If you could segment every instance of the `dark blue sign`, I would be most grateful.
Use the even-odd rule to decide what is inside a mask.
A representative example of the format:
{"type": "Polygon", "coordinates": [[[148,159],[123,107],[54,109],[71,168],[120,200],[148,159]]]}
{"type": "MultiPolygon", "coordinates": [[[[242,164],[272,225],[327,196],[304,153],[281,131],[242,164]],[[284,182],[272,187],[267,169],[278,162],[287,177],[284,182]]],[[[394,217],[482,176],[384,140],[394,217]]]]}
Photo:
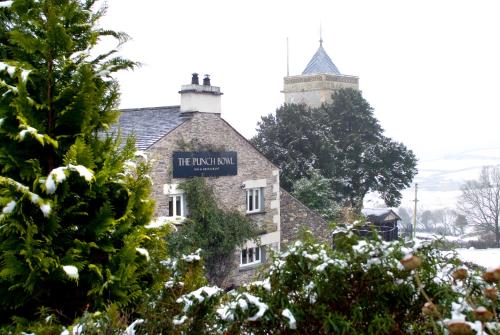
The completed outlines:
{"type": "Polygon", "coordinates": [[[173,178],[184,178],[198,176],[203,176],[207,177],[214,176],[224,176],[237,175],[237,152],[173,152],[173,178]]]}

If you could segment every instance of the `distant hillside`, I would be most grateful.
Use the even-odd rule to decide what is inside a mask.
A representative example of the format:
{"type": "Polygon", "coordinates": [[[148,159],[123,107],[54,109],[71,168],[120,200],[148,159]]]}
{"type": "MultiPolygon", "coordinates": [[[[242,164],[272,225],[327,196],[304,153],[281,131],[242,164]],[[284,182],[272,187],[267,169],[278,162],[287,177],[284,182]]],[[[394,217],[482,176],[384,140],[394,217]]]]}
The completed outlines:
{"type": "MultiPolygon", "coordinates": [[[[432,160],[424,160],[418,163],[419,172],[414,181],[418,183],[419,187],[418,198],[419,196],[419,206],[427,209],[438,208],[455,208],[457,200],[460,194],[460,188],[464,181],[478,178],[481,168],[487,165],[500,165],[500,148],[491,148],[489,149],[480,149],[456,154],[448,155],[438,159],[432,160]]],[[[406,207],[413,207],[414,191],[413,187],[403,192],[404,196],[401,206],[406,207]]]]}

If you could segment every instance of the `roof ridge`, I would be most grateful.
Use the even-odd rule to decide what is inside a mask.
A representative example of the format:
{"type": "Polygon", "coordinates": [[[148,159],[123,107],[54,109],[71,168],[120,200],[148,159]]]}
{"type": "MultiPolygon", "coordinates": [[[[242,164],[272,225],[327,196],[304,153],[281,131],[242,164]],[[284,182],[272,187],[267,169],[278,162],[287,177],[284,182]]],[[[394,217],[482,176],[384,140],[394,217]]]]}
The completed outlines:
{"type": "Polygon", "coordinates": [[[154,110],[169,109],[173,109],[180,108],[180,105],[171,105],[169,106],[164,106],[146,107],[128,108],[123,109],[119,109],[121,113],[122,112],[138,111],[143,110],[154,110]]]}

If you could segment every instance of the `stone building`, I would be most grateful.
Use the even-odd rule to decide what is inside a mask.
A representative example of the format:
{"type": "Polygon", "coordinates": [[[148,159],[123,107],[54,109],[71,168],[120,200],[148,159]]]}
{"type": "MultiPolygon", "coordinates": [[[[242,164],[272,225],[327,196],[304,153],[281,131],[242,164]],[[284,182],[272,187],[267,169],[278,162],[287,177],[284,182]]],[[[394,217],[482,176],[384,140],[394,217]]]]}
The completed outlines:
{"type": "Polygon", "coordinates": [[[279,178],[280,172],[278,168],[261,154],[254,146],[221,117],[221,89],[211,85],[208,75],[199,85],[197,74],[193,74],[191,85],[182,85],[180,106],[128,109],[123,109],[119,120],[122,136],[135,135],[137,148],[146,152],[152,162],[153,196],[156,202],[155,214],[179,225],[190,210],[179,184],[185,179],[196,176],[205,177],[208,184],[212,186],[218,203],[222,208],[236,210],[256,221],[262,233],[259,237],[260,242],[248,241],[235,253],[235,266],[225,286],[238,285],[255,277],[255,269],[266,260],[266,254],[270,249],[279,250],[299,236],[300,227],[307,228],[325,240],[327,235],[327,226],[324,220],[280,188],[279,178]]]}
{"type": "Polygon", "coordinates": [[[331,102],[332,94],[337,90],[343,88],[348,88],[359,89],[359,78],[355,76],[341,74],[336,66],[328,55],[323,47],[323,40],[320,38],[320,46],[304,70],[301,75],[291,76],[284,77],[284,87],[283,91],[285,98],[285,103],[292,103],[299,104],[304,103],[312,107],[319,107],[322,103],[331,102]]]}

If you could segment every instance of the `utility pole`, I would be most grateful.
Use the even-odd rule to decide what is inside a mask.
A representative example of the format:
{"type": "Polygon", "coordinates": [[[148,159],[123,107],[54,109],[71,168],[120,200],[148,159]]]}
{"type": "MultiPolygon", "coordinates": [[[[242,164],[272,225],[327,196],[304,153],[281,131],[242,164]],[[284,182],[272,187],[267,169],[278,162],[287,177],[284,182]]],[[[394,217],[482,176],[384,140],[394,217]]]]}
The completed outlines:
{"type": "Polygon", "coordinates": [[[415,183],[415,197],[414,202],[413,221],[413,239],[417,238],[416,237],[416,233],[417,213],[417,204],[418,200],[417,196],[418,188],[418,183],[415,183]]]}

